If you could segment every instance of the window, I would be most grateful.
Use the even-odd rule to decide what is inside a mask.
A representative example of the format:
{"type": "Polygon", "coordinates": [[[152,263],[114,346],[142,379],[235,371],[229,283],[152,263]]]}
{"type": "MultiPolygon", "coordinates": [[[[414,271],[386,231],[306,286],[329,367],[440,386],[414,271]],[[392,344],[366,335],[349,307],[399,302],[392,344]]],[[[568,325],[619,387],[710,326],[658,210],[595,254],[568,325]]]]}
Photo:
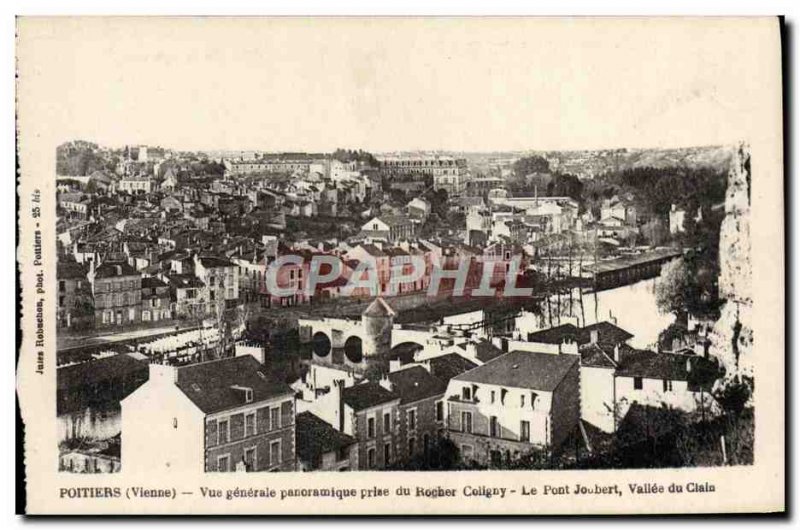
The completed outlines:
{"type": "Polygon", "coordinates": [[[244,454],[244,460],[247,470],[251,471],[255,470],[256,460],[256,447],[246,448],[244,454]]]}
{"type": "Polygon", "coordinates": [[[230,459],[229,455],[224,455],[219,457],[217,461],[218,465],[218,472],[226,472],[230,471],[229,461],[230,459]]]}
{"type": "Polygon", "coordinates": [[[383,427],[384,433],[387,433],[391,432],[391,413],[389,412],[385,412],[383,416],[383,427]]]}
{"type": "Polygon", "coordinates": [[[664,381],[663,379],[663,391],[665,392],[672,391],[673,389],[672,381],[670,380],[665,379],[664,381]]]}
{"type": "Polygon", "coordinates": [[[384,446],[384,466],[388,465],[391,461],[391,444],[389,443],[385,443],[384,446]]]}
{"type": "Polygon", "coordinates": [[[270,458],[269,462],[272,467],[280,462],[281,444],[280,440],[270,442],[270,458]]]}
{"type": "Polygon", "coordinates": [[[250,413],[245,416],[245,436],[253,436],[256,432],[256,413],[250,413]]]}
{"type": "Polygon", "coordinates": [[[370,448],[367,453],[367,465],[368,469],[373,469],[375,466],[375,448],[370,448]]]}
{"type": "Polygon", "coordinates": [[[367,419],[367,437],[370,438],[374,438],[375,436],[375,417],[371,417],[367,419]]]}
{"type": "Polygon", "coordinates": [[[280,428],[280,407],[274,407],[270,409],[270,429],[273,430],[280,428]]]}
{"type": "Polygon", "coordinates": [[[495,403],[495,392],[496,391],[492,390],[490,396],[490,401],[491,403],[495,403]]]}
{"type": "Polygon", "coordinates": [[[635,390],[641,390],[643,387],[643,382],[641,377],[634,377],[633,385],[635,390]]]}
{"type": "Polygon", "coordinates": [[[462,390],[462,399],[466,401],[470,401],[472,399],[471,396],[471,388],[469,387],[463,387],[462,390]]]}
{"type": "Polygon", "coordinates": [[[531,408],[535,410],[535,406],[537,395],[536,393],[531,393],[531,408]]]}
{"type": "Polygon", "coordinates": [[[415,444],[416,440],[414,437],[410,437],[408,443],[408,448],[409,456],[412,456],[415,452],[415,444]]]}
{"type": "Polygon", "coordinates": [[[416,409],[410,409],[408,412],[408,426],[409,430],[415,430],[416,428],[416,409]]]}
{"type": "Polygon", "coordinates": [[[218,420],[217,426],[218,444],[228,443],[229,438],[229,424],[228,420],[218,420]]]}
{"type": "Polygon", "coordinates": [[[461,412],[461,420],[462,432],[467,433],[472,433],[472,412],[461,412]]]}
{"type": "Polygon", "coordinates": [[[498,418],[495,416],[491,416],[489,424],[489,435],[492,437],[499,437],[499,431],[498,418]]]}
{"type": "Polygon", "coordinates": [[[530,441],[530,425],[529,421],[522,420],[520,426],[520,441],[530,441]]]}
{"type": "Polygon", "coordinates": [[[522,394],[521,397],[521,402],[520,406],[523,407],[525,406],[525,394],[522,394]]]}
{"type": "Polygon", "coordinates": [[[437,403],[436,401],[436,421],[443,421],[444,417],[444,406],[442,401],[438,401],[437,403]]]}
{"type": "Polygon", "coordinates": [[[248,403],[252,402],[253,398],[253,390],[249,388],[245,388],[245,401],[248,403]]]}

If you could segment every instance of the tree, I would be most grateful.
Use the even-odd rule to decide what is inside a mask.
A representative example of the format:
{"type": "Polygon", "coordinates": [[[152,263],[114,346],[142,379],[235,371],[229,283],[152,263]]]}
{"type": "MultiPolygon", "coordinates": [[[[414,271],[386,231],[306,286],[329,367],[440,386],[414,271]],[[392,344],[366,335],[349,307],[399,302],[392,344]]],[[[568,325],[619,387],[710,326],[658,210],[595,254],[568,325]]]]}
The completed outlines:
{"type": "Polygon", "coordinates": [[[656,289],[656,301],[659,311],[663,313],[673,313],[680,318],[686,315],[688,295],[690,288],[689,272],[683,259],[678,259],[663,265],[656,289]]]}
{"type": "Polygon", "coordinates": [[[523,178],[532,173],[548,173],[550,169],[549,163],[543,156],[534,155],[533,156],[525,157],[519,159],[512,165],[514,173],[517,178],[523,178]]]}

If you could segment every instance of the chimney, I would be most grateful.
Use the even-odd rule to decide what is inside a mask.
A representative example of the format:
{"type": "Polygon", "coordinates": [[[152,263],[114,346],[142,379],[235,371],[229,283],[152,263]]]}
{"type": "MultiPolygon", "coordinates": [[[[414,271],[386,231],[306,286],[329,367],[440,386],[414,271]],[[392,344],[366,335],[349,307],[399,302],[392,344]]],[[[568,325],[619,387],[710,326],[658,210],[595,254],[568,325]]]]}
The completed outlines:
{"type": "Polygon", "coordinates": [[[401,369],[401,361],[398,357],[397,359],[391,359],[389,363],[389,369],[390,373],[395,372],[401,369]]]}
{"type": "Polygon", "coordinates": [[[598,343],[598,331],[597,329],[594,329],[590,330],[590,341],[593,345],[598,343]]]}
{"type": "Polygon", "coordinates": [[[692,361],[691,357],[688,357],[686,360],[686,369],[687,373],[691,373],[692,369],[692,361]]]}
{"type": "Polygon", "coordinates": [[[380,386],[391,392],[392,390],[393,392],[393,385],[387,374],[383,374],[379,382],[380,386]]]}
{"type": "Polygon", "coordinates": [[[175,366],[157,363],[149,363],[149,382],[156,384],[173,384],[177,382],[178,376],[178,368],[175,366]]]}
{"type": "Polygon", "coordinates": [[[473,358],[477,358],[477,344],[474,342],[469,341],[471,342],[467,342],[466,347],[466,352],[469,357],[473,358]]]}
{"type": "Polygon", "coordinates": [[[614,348],[613,357],[614,361],[617,363],[621,362],[620,361],[620,349],[619,344],[616,344],[614,348]]]}

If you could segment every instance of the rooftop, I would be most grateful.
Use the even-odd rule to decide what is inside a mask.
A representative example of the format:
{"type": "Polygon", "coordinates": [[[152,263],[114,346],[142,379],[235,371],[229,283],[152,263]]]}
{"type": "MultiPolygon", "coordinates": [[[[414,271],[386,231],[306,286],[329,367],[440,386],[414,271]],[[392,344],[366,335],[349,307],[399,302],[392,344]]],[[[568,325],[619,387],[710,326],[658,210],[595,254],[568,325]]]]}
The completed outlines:
{"type": "Polygon", "coordinates": [[[322,455],[354,444],[356,440],[352,437],[336,430],[329,424],[311,412],[305,411],[296,416],[296,444],[297,456],[302,460],[312,462],[318,460],[322,455]]]}
{"type": "Polygon", "coordinates": [[[578,355],[558,355],[515,350],[499,357],[481,366],[453,378],[454,380],[544,391],[553,391],[564,378],[569,371],[579,360],[578,355]]]}
{"type": "Polygon", "coordinates": [[[380,384],[372,382],[367,382],[348,387],[343,389],[342,396],[344,402],[357,412],[366,409],[398,399],[397,395],[381,386],[380,384]]]}
{"type": "Polygon", "coordinates": [[[400,396],[400,403],[403,404],[415,402],[424,399],[443,394],[446,389],[446,384],[440,379],[432,375],[424,368],[420,366],[414,366],[405,369],[390,373],[388,377],[392,384],[394,393],[400,396]]]}
{"type": "Polygon", "coordinates": [[[240,387],[252,389],[252,403],[257,403],[281,396],[293,396],[293,391],[289,386],[273,378],[255,358],[249,355],[244,355],[177,368],[177,385],[198,408],[207,414],[213,413],[237,407],[246,404],[244,393],[232,387],[240,387]]]}

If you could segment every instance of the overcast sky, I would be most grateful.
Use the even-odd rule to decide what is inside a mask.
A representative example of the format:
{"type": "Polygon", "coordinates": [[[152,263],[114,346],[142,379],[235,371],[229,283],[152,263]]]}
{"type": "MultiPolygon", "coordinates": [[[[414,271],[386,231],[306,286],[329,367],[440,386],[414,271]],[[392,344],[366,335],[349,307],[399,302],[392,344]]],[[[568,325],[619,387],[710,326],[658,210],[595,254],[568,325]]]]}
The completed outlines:
{"type": "Polygon", "coordinates": [[[488,19],[182,19],[94,19],[24,20],[20,23],[19,74],[36,82],[22,86],[47,115],[49,132],[61,140],[86,139],[107,145],[146,144],[182,149],[253,149],[271,151],[329,151],[337,147],[361,148],[373,151],[431,149],[467,151],[625,147],[669,147],[729,143],[745,138],[764,103],[747,97],[776,66],[758,60],[758,48],[777,44],[763,33],[748,34],[740,21],[628,20],[624,21],[488,19]]]}

